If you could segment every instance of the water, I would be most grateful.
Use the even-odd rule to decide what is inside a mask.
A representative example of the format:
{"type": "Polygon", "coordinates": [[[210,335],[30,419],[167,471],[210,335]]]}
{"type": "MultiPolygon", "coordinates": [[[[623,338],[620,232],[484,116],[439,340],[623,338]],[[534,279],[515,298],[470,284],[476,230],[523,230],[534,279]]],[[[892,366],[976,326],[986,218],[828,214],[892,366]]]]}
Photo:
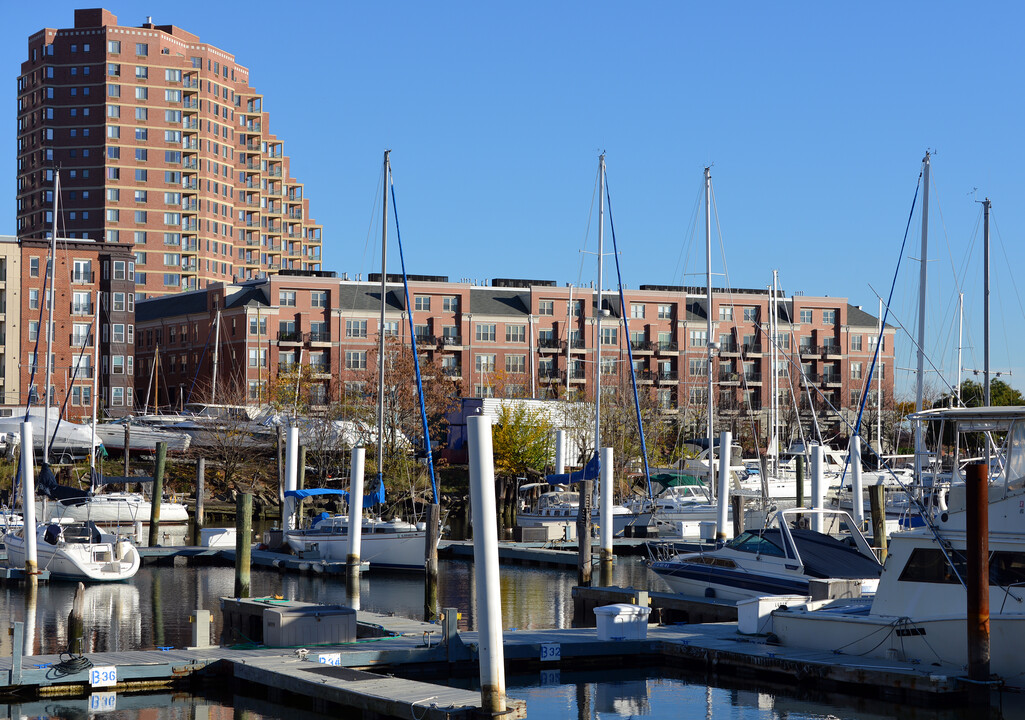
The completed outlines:
{"type": "MultiPolygon", "coordinates": [[[[507,677],[508,695],[526,700],[530,719],[678,718],[682,720],[724,718],[741,720],[858,719],[967,720],[980,717],[978,711],[907,708],[888,703],[805,691],[751,680],[683,673],[678,667],[581,671],[551,670],[507,677]]],[[[197,608],[211,609],[217,638],[221,630],[218,598],[233,595],[233,568],[156,567],[146,565],[131,583],[86,587],[85,652],[186,646],[191,638],[190,614],[197,608]]],[[[7,707],[6,717],[85,718],[87,713],[128,720],[196,718],[294,720],[296,710],[253,698],[226,696],[198,697],[175,693],[171,695],[93,696],[92,703],[108,703],[89,712],[88,700],[52,700],[7,707]]],[[[568,627],[572,623],[572,593],[576,571],[508,566],[501,569],[503,618],[506,629],[568,627]]],[[[54,582],[39,587],[34,604],[21,587],[6,587],[0,595],[0,611],[12,622],[27,622],[26,639],[36,654],[58,652],[67,646],[66,626],[76,585],[54,582]]],[[[361,607],[373,611],[419,618],[423,611],[423,580],[420,574],[386,574],[365,572],[361,584],[361,607]]],[[[338,576],[303,576],[256,569],[252,574],[253,596],[278,595],[291,599],[327,603],[346,602],[344,580],[338,576]]],[[[473,565],[465,561],[441,560],[439,578],[439,599],[441,607],[457,607],[461,613],[460,628],[474,629],[473,565]]],[[[652,590],[664,589],[638,558],[620,558],[614,572],[614,584],[652,590]]],[[[1025,697],[1005,694],[994,718],[1025,718],[1025,697]]],[[[0,653],[11,653],[11,636],[1,633],[0,653]]],[[[472,688],[473,679],[456,681],[472,688]]],[[[303,717],[324,717],[304,711],[303,717]]]]}

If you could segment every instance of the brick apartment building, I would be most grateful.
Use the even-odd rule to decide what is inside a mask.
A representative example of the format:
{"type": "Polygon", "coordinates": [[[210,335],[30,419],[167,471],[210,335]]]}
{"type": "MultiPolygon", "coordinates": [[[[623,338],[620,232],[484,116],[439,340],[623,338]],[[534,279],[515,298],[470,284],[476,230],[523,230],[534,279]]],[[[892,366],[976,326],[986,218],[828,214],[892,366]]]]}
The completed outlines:
{"type": "Polygon", "coordinates": [[[271,133],[262,95],[250,86],[248,70],[236,62],[234,56],[173,25],[119,26],[115,15],[103,9],[75,10],[74,28],[41,30],[28,38],[27,56],[18,78],[17,147],[17,238],[47,238],[52,228],[53,168],[61,167],[60,234],[69,238],[134,245],[138,297],[149,297],[204,287],[209,283],[256,277],[282,269],[319,270],[321,262],[321,227],[311,220],[304,186],[292,177],[281,139],[271,133]]]}
{"type": "MultiPolygon", "coordinates": [[[[157,344],[160,348],[162,385],[171,390],[170,400],[205,400],[194,388],[210,388],[212,325],[218,307],[221,311],[220,368],[233,367],[233,381],[254,404],[265,400],[266,381],[298,363],[311,366],[316,398],[325,403],[343,393],[358,394],[377,378],[372,359],[377,342],[380,307],[379,275],[362,282],[300,272],[229,285],[213,285],[196,293],[140,301],[137,308],[137,395],[145,392],[157,344]]],[[[459,383],[459,395],[483,397],[587,398],[594,393],[596,292],[590,288],[561,287],[550,281],[495,280],[488,286],[449,282],[446,277],[410,277],[411,312],[422,363],[437,363],[443,376],[459,383]]],[[[639,387],[668,415],[684,415],[701,425],[707,399],[708,356],[707,305],[703,288],[645,286],[626,292],[626,313],[616,293],[604,293],[600,359],[604,387],[627,393],[629,343],[639,387]]],[[[794,295],[777,301],[781,404],[791,407],[791,377],[804,406],[809,402],[801,384],[807,382],[821,421],[838,428],[838,416],[829,417],[828,403],[844,412],[858,405],[878,338],[878,319],[839,298],[794,295]]],[[[720,416],[728,419],[749,415],[761,423],[768,408],[771,355],[768,339],[770,299],[767,290],[717,290],[712,299],[713,341],[719,343],[711,368],[720,416]]],[[[406,342],[409,336],[406,304],[400,278],[389,276],[385,332],[406,342]]],[[[883,399],[893,398],[893,327],[885,328],[880,368],[883,399]]]]}
{"type": "MultiPolygon", "coordinates": [[[[82,421],[91,418],[94,374],[98,372],[98,412],[101,417],[117,417],[129,413],[134,405],[134,256],[130,245],[58,238],[54,278],[53,332],[51,345],[52,367],[50,404],[60,406],[66,404],[65,418],[82,421]],[[96,335],[93,326],[99,312],[99,367],[95,366],[94,353],[96,335]]],[[[12,338],[18,338],[17,345],[6,345],[5,354],[16,357],[15,375],[5,377],[4,405],[42,404],[45,381],[46,324],[48,319],[45,281],[50,240],[23,239],[17,244],[20,281],[11,282],[11,295],[6,298],[7,308],[16,305],[21,331],[13,331],[12,338]]]]}

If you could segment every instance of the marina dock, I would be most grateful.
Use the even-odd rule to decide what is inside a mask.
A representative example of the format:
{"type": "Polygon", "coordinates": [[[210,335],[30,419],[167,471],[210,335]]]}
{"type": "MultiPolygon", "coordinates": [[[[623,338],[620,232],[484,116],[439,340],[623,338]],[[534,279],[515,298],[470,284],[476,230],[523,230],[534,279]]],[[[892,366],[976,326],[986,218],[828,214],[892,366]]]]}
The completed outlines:
{"type": "MultiPolygon", "coordinates": [[[[217,646],[87,654],[91,668],[68,667],[66,656],[20,657],[21,646],[16,628],[14,656],[0,660],[0,696],[79,697],[101,692],[197,688],[208,682],[223,683],[226,677],[261,690],[269,699],[302,702],[319,711],[356,708],[388,717],[465,718],[479,717],[480,694],[428,681],[474,671],[478,660],[478,633],[456,631],[456,613],[449,609],[441,623],[434,624],[358,611],[359,637],[354,643],[302,647],[217,646]]],[[[505,662],[519,672],[663,665],[688,668],[737,677],[750,676],[921,705],[948,705],[962,701],[966,694],[963,669],[847,656],[774,646],[763,636],[740,635],[736,623],[650,625],[643,640],[603,640],[595,628],[505,631],[504,640],[505,662]]],[[[524,717],[523,702],[509,698],[510,717],[524,717]]]]}

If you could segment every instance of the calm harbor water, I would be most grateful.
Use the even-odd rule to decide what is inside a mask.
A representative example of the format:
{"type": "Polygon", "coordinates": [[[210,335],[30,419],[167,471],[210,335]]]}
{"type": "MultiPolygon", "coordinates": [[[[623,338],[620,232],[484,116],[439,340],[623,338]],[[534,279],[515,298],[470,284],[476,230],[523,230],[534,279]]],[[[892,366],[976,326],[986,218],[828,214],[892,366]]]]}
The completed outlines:
{"type": "MultiPolygon", "coordinates": [[[[601,718],[720,718],[766,720],[803,718],[964,720],[980,717],[978,711],[916,709],[840,696],[799,694],[791,688],[761,686],[750,680],[684,674],[674,667],[581,672],[553,671],[507,676],[508,694],[526,700],[530,719],[601,718]]],[[[217,635],[221,629],[218,598],[233,594],[233,568],[146,567],[130,583],[87,587],[85,653],[109,650],[150,649],[160,646],[183,646],[190,643],[189,615],[197,608],[211,609],[217,635]]],[[[88,701],[53,700],[7,707],[7,717],[84,718],[89,715],[144,720],[191,718],[294,720],[297,711],[250,697],[230,696],[204,698],[177,694],[93,697],[93,703],[107,703],[90,711],[88,701]]],[[[506,629],[569,627],[572,622],[571,590],[576,580],[574,571],[504,566],[501,572],[503,619],[506,629]]],[[[74,583],[54,583],[39,587],[34,603],[22,588],[6,587],[0,595],[0,609],[10,622],[26,622],[26,639],[37,654],[61,651],[67,644],[66,627],[75,589],[74,583]]],[[[417,618],[423,613],[423,580],[419,574],[386,574],[365,572],[361,584],[361,608],[417,618]]],[[[345,603],[345,582],[341,577],[305,576],[254,569],[252,576],[253,596],[276,595],[303,601],[345,603]]],[[[439,605],[459,608],[462,628],[474,629],[473,565],[468,562],[444,559],[440,564],[439,605]]],[[[638,558],[620,558],[614,573],[614,584],[657,590],[664,588],[638,558]]],[[[1025,703],[1020,695],[1003,696],[1003,707],[991,717],[1025,719],[1025,703]]],[[[11,653],[11,636],[1,633],[0,653],[11,653]]]]}

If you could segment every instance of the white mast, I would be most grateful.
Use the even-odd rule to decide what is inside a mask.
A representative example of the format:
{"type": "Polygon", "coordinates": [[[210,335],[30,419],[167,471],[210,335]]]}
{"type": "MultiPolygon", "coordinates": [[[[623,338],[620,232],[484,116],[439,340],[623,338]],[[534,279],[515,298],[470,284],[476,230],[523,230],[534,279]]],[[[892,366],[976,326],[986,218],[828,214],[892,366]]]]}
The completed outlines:
{"type": "Polygon", "coordinates": [[[96,309],[94,317],[93,340],[94,349],[93,354],[93,365],[92,370],[93,374],[92,391],[92,414],[91,433],[90,456],[90,465],[91,475],[95,468],[96,427],[97,419],[98,366],[99,356],[99,349],[98,345],[99,333],[99,319],[100,291],[96,291],[96,309]]]}
{"type": "MultiPolygon", "coordinates": [[[[918,328],[917,376],[916,381],[916,412],[921,412],[924,393],[924,366],[925,354],[924,350],[925,336],[928,247],[928,211],[930,176],[930,154],[927,152],[923,161],[923,180],[924,186],[922,212],[922,232],[921,241],[918,328]]],[[[916,423],[915,427],[914,444],[915,462],[914,466],[917,482],[923,485],[923,455],[925,451],[921,423],[916,423]]],[[[881,346],[876,350],[882,355],[881,346]]]]}
{"type": "Polygon", "coordinates": [[[963,329],[963,303],[964,293],[960,292],[958,299],[958,335],[957,364],[956,373],[957,381],[955,390],[956,402],[956,406],[960,408],[962,397],[961,393],[962,371],[962,351],[963,329]]]}
{"type": "Polygon", "coordinates": [[[778,454],[778,444],[779,413],[778,398],[779,394],[778,383],[778,368],[779,360],[777,343],[779,334],[778,329],[778,270],[772,270],[773,277],[772,290],[770,294],[770,345],[771,349],[770,362],[770,378],[769,387],[771,395],[770,404],[770,447],[773,473],[778,472],[779,459],[778,454]]]}
{"type": "Polygon", "coordinates": [[[706,241],[706,266],[707,336],[706,340],[708,365],[707,370],[707,429],[708,451],[708,488],[714,497],[716,485],[715,471],[713,464],[714,453],[713,446],[713,421],[714,411],[712,365],[713,358],[712,335],[713,331],[712,316],[711,234],[711,224],[710,201],[711,184],[710,167],[705,167],[704,171],[705,185],[705,219],[706,241]]]}
{"type": "Polygon", "coordinates": [[[215,344],[213,349],[212,372],[212,378],[211,403],[216,403],[216,392],[218,375],[219,353],[219,334],[221,310],[218,306],[215,317],[215,344]]]}
{"type": "Polygon", "coordinates": [[[50,390],[52,370],[51,346],[52,337],[55,275],[56,242],[58,223],[58,205],[60,189],[59,180],[59,169],[55,169],[54,177],[53,220],[47,274],[49,281],[49,287],[47,292],[48,318],[45,330],[45,369],[44,402],[43,465],[48,464],[49,443],[49,426],[50,390]]]}
{"type": "MultiPolygon", "coordinates": [[[[878,451],[881,455],[883,451],[882,432],[882,375],[881,366],[877,370],[876,374],[877,386],[877,421],[876,435],[878,447],[878,451]]],[[[880,344],[883,340],[883,302],[881,297],[878,302],[878,336],[880,344]]],[[[882,356],[882,349],[880,345],[880,356],[882,356]]],[[[891,372],[895,372],[894,368],[891,368],[891,372]]]]}
{"type": "MultiPolygon", "coordinates": [[[[390,150],[386,150],[384,153],[383,190],[382,243],[381,287],[381,305],[379,327],[379,372],[378,385],[377,470],[378,484],[373,491],[378,492],[383,482],[384,428],[384,383],[385,361],[385,324],[386,302],[387,228],[388,202],[388,186],[390,170],[390,150]]],[[[411,308],[406,308],[407,312],[411,312],[411,308]]]]}
{"type": "Polygon", "coordinates": [[[990,311],[989,307],[990,301],[989,275],[990,259],[990,214],[991,202],[988,197],[983,200],[984,214],[984,364],[983,368],[984,384],[984,406],[991,406],[990,384],[991,380],[990,359],[990,311]]]}
{"type": "MultiPolygon", "coordinates": [[[[599,215],[598,238],[598,277],[596,319],[596,349],[595,372],[595,453],[599,456],[601,447],[600,440],[601,405],[601,345],[602,341],[601,332],[603,309],[602,295],[603,275],[604,200],[605,156],[603,152],[599,159],[599,215]]],[[[625,308],[620,311],[625,313],[625,308]]]]}

